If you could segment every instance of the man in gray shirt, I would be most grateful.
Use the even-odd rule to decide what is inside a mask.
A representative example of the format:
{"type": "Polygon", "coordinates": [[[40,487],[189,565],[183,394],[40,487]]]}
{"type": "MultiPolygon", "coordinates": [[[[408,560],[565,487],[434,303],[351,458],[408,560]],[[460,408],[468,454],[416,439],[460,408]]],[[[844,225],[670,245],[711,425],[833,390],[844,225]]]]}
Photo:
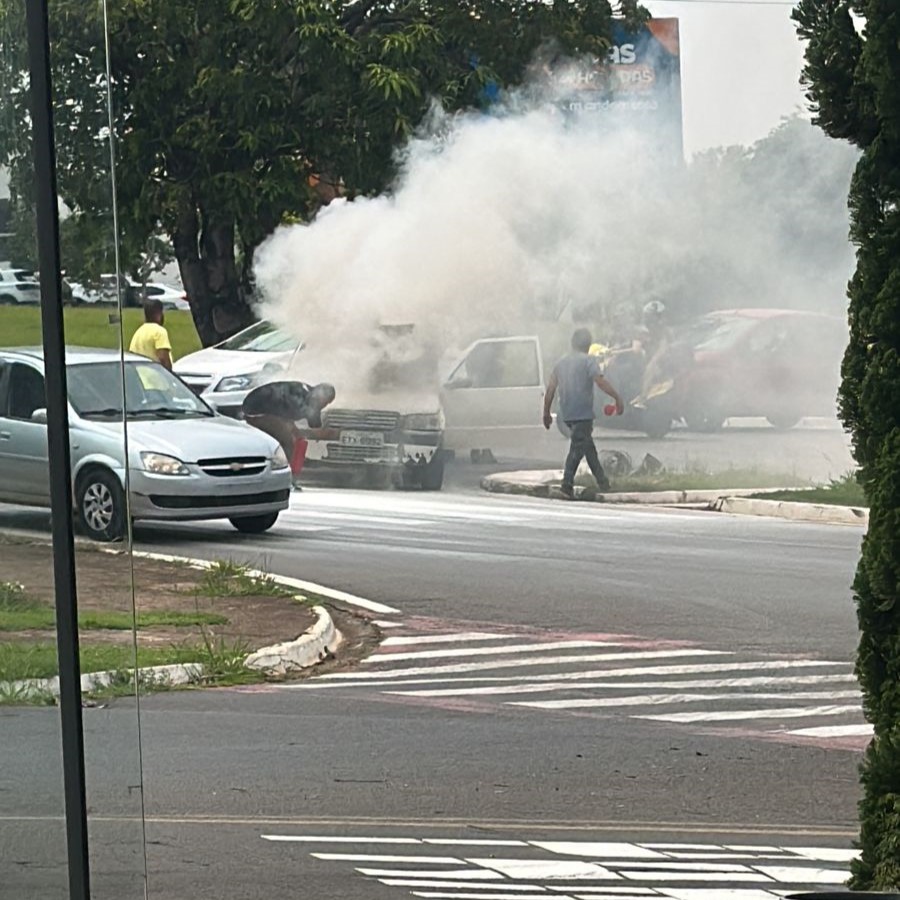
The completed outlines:
{"type": "Polygon", "coordinates": [[[606,379],[600,369],[598,360],[588,354],[593,340],[590,331],[579,327],[572,336],[572,352],[558,362],[550,378],[544,398],[543,422],[546,429],[550,429],[553,422],[551,409],[555,396],[559,392],[559,416],[570,428],[571,440],[561,488],[563,494],[570,499],[574,497],[574,479],[581,461],[585,458],[601,492],[609,488],[609,482],[601,465],[592,435],[594,419],[594,384],[615,400],[617,416],[624,412],[623,401],[615,389],[606,379]]]}

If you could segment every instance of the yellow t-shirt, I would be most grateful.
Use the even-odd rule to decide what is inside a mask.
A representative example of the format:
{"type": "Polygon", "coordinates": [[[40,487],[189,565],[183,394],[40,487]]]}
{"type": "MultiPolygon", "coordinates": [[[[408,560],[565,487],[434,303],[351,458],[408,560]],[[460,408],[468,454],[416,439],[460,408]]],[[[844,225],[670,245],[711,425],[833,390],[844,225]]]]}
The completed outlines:
{"type": "Polygon", "coordinates": [[[171,350],[171,343],[166,329],[161,325],[154,323],[144,323],[137,329],[130,343],[129,351],[146,357],[156,362],[158,361],[157,350],[171,350]]]}

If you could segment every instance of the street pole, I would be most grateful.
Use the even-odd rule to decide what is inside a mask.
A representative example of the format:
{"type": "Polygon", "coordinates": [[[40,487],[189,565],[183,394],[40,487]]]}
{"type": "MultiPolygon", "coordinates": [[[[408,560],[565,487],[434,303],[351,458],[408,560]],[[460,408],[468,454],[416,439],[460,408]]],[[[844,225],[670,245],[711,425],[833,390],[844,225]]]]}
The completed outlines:
{"type": "Polygon", "coordinates": [[[59,669],[59,688],[69,892],[69,900],[90,900],[90,888],[84,751],[71,484],[71,474],[59,236],[59,225],[47,0],[26,0],[37,234],[41,297],[41,318],[44,353],[52,540],[59,669]]]}

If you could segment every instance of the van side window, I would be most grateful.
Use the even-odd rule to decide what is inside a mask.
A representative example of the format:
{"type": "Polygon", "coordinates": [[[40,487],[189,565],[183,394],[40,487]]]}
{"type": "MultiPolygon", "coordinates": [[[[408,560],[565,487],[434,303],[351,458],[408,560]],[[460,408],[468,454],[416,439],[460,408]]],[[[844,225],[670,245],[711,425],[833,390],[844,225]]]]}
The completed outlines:
{"type": "Polygon", "coordinates": [[[462,387],[478,389],[528,387],[540,385],[540,371],[536,343],[531,340],[516,341],[486,341],[475,345],[464,361],[453,374],[450,383],[462,387]]]}
{"type": "Polygon", "coordinates": [[[44,378],[39,372],[29,366],[15,362],[11,367],[8,380],[7,407],[7,414],[9,418],[25,420],[30,420],[35,410],[45,408],[46,404],[44,378]]]}

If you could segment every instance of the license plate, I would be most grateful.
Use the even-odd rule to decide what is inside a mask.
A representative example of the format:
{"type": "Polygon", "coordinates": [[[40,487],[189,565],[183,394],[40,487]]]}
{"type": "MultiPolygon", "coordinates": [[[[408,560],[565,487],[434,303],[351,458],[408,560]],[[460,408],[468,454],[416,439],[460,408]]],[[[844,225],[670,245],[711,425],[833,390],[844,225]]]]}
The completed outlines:
{"type": "Polygon", "coordinates": [[[384,436],[376,432],[346,431],[342,431],[341,436],[340,443],[345,446],[364,447],[382,447],[384,443],[384,436]]]}

